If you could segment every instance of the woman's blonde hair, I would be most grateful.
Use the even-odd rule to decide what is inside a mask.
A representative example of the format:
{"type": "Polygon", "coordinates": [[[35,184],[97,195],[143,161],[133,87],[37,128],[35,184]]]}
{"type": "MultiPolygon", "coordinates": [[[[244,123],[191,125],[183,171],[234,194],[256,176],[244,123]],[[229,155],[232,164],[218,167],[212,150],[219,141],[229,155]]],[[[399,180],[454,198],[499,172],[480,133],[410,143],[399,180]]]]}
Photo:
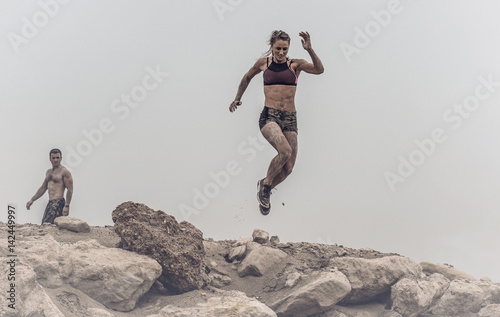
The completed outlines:
{"type": "Polygon", "coordinates": [[[282,40],[287,41],[290,45],[290,36],[285,32],[281,30],[274,30],[271,35],[268,41],[268,43],[270,46],[269,50],[264,53],[263,56],[266,57],[272,55],[272,47],[277,40],[282,40]]]}

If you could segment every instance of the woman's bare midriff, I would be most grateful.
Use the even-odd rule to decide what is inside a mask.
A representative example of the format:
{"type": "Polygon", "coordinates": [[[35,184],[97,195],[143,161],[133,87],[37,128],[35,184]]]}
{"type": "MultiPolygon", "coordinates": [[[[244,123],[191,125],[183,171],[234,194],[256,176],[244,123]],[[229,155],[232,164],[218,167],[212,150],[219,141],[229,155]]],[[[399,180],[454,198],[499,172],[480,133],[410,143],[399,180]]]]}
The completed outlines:
{"type": "Polygon", "coordinates": [[[264,86],[265,104],[266,107],[272,108],[284,111],[292,112],[296,112],[294,100],[296,90],[296,86],[278,85],[273,85],[271,86],[264,86]]]}

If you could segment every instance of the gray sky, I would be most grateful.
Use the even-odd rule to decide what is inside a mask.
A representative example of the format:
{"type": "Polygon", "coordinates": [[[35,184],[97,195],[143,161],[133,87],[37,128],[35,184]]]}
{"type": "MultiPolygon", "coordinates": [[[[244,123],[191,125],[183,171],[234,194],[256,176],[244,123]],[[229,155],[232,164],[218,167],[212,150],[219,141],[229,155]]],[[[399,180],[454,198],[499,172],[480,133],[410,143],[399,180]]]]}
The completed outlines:
{"type": "Polygon", "coordinates": [[[336,243],[355,248],[367,247],[387,252],[396,252],[416,260],[450,264],[478,278],[488,276],[500,282],[499,222],[500,152],[498,145],[500,81],[498,1],[403,1],[267,1],[251,0],[181,1],[7,1],[0,2],[0,62],[2,151],[1,220],[7,221],[7,204],[17,205],[17,223],[40,223],[48,196],[41,197],[28,212],[24,206],[42,183],[45,171],[49,168],[48,151],[55,146],[63,150],[63,164],[71,169],[76,184],[70,214],[96,226],[112,225],[111,212],[123,201],[141,202],[175,216],[178,221],[187,220],[203,231],[205,238],[230,239],[251,235],[254,228],[261,228],[285,241],[336,243]],[[300,74],[296,98],[299,127],[299,154],[293,174],[272,194],[272,213],[265,218],[257,211],[256,182],[264,176],[274,151],[260,136],[257,121],[264,102],[261,74],[254,78],[242,99],[243,105],[234,114],[227,111],[242,76],[268,48],[267,40],[273,29],[283,29],[291,35],[290,57],[311,60],[300,44],[299,31],[310,31],[313,47],[327,70],[321,75],[300,74]]]}

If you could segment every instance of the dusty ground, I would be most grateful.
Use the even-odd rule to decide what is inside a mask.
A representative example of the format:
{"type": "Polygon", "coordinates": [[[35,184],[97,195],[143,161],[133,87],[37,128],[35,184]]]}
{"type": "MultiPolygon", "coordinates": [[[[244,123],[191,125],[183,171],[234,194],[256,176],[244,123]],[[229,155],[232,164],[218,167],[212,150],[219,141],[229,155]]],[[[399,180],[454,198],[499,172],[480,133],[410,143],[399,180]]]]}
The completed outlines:
{"type": "Polygon", "coordinates": [[[56,241],[64,243],[74,243],[78,241],[94,239],[104,246],[109,247],[116,247],[120,239],[113,230],[113,226],[97,227],[90,227],[90,233],[75,233],[69,230],[61,229],[55,225],[16,224],[16,231],[20,238],[23,236],[42,236],[50,233],[54,237],[56,241]]]}
{"type": "MultiPolygon", "coordinates": [[[[231,284],[222,289],[227,290],[238,290],[258,299],[268,305],[275,301],[277,292],[284,288],[285,277],[282,273],[291,267],[305,274],[311,273],[326,266],[331,257],[346,256],[369,258],[375,258],[389,255],[369,249],[353,249],[338,245],[331,245],[311,243],[278,243],[275,247],[285,252],[290,256],[265,277],[258,277],[248,276],[241,279],[237,274],[237,263],[230,263],[225,259],[235,241],[231,240],[215,241],[207,238],[204,242],[206,254],[205,261],[208,267],[215,272],[220,272],[229,276],[232,280],[231,284]],[[274,275],[276,278],[267,278],[274,275]]],[[[154,284],[150,291],[142,297],[133,311],[126,313],[112,311],[115,316],[122,316],[141,317],[156,313],[163,307],[167,305],[174,305],[180,307],[192,306],[196,303],[217,295],[217,289],[211,287],[179,295],[168,294],[159,284],[154,284]]],[[[117,246],[120,240],[119,236],[114,232],[113,226],[97,227],[91,227],[90,233],[75,233],[58,227],[54,225],[43,225],[25,224],[16,226],[17,234],[17,240],[21,240],[23,236],[40,236],[48,234],[52,235],[56,241],[63,243],[73,243],[83,240],[94,239],[104,246],[113,248],[117,246]]],[[[105,309],[103,305],[97,304],[84,294],[70,287],[47,290],[53,300],[67,316],[87,316],[86,307],[91,307],[105,309]]]]}

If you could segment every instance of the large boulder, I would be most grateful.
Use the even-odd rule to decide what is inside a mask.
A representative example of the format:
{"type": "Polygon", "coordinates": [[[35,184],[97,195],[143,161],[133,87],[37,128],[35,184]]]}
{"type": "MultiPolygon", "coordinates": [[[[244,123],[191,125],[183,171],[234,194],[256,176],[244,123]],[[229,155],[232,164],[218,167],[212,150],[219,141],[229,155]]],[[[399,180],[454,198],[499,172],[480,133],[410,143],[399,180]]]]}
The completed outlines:
{"type": "Polygon", "coordinates": [[[342,304],[359,304],[371,301],[380,295],[389,293],[391,286],[401,279],[406,277],[415,278],[420,277],[422,273],[420,265],[408,258],[399,256],[387,256],[379,258],[371,259],[348,257],[335,257],[330,260],[330,266],[338,268],[348,279],[351,285],[352,289],[351,293],[342,300],[342,304]]]}
{"type": "Polygon", "coordinates": [[[420,279],[414,279],[406,278],[402,279],[392,286],[391,293],[392,309],[406,317],[415,317],[432,306],[444,293],[450,284],[450,281],[440,274],[434,274],[430,276],[420,279]]]}
{"type": "Polygon", "coordinates": [[[94,240],[76,242],[74,246],[75,251],[71,259],[74,268],[73,273],[68,278],[70,285],[82,291],[95,300],[103,303],[106,307],[120,311],[129,311],[135,308],[135,306],[140,297],[148,291],[154,282],[161,275],[161,268],[159,264],[150,258],[119,249],[103,247],[94,240]]]}
{"type": "Polygon", "coordinates": [[[129,311],[133,309],[141,296],[148,291],[154,282],[161,275],[161,266],[154,260],[142,255],[120,249],[104,247],[94,240],[80,241],[74,244],[59,244],[50,234],[42,237],[25,237],[19,243],[19,256],[34,269],[37,275],[37,280],[43,287],[55,288],[68,284],[109,308],[120,311],[129,311]]]}
{"type": "Polygon", "coordinates": [[[500,304],[500,285],[489,282],[483,281],[475,281],[472,283],[482,289],[485,295],[485,302],[488,304],[500,304]]]}
{"type": "Polygon", "coordinates": [[[164,268],[159,280],[168,290],[178,293],[183,293],[203,287],[209,279],[205,270],[204,258],[205,254],[202,232],[191,224],[185,221],[178,223],[175,218],[159,210],[155,211],[143,204],[129,202],[125,202],[116,207],[112,214],[112,219],[115,224],[115,231],[121,238],[120,244],[123,249],[146,255],[156,260],[164,268]]]}
{"type": "MultiPolygon", "coordinates": [[[[14,275],[11,275],[11,280],[4,279],[3,288],[5,296],[2,300],[2,305],[0,305],[0,316],[9,317],[47,316],[54,317],[64,317],[64,315],[57,307],[41,286],[36,280],[36,274],[31,267],[23,262],[19,262],[19,258],[14,258],[0,257],[1,264],[9,263],[12,259],[16,260],[14,268],[14,275]]],[[[2,265],[0,271],[3,277],[7,277],[10,272],[10,265],[2,265]]]]}
{"type": "Polygon", "coordinates": [[[456,269],[450,266],[442,264],[436,264],[428,262],[421,262],[420,264],[424,273],[428,275],[431,275],[436,273],[440,274],[444,276],[451,281],[457,279],[463,279],[472,281],[476,279],[472,276],[456,269]]]}
{"type": "Polygon", "coordinates": [[[479,317],[496,317],[500,316],[500,304],[491,304],[481,309],[478,314],[479,317]]]}
{"type": "Polygon", "coordinates": [[[62,217],[58,217],[54,220],[54,224],[55,224],[60,228],[68,230],[79,233],[81,232],[86,233],[90,232],[90,226],[84,221],[74,217],[64,216],[62,217]]]}
{"type": "Polygon", "coordinates": [[[25,237],[19,241],[19,252],[22,256],[24,261],[32,267],[36,274],[37,281],[42,286],[48,288],[56,288],[62,286],[64,283],[64,278],[68,277],[73,269],[71,262],[65,253],[67,249],[71,255],[70,247],[65,248],[50,235],[47,235],[40,237],[35,236],[31,237],[25,237]]]}
{"type": "Polygon", "coordinates": [[[206,299],[206,302],[197,304],[190,307],[178,307],[174,305],[169,305],[165,307],[157,314],[146,316],[149,317],[205,317],[209,316],[226,317],[276,317],[276,313],[264,304],[255,299],[247,297],[243,292],[235,291],[219,291],[219,293],[212,297],[206,299]]]}
{"type": "Polygon", "coordinates": [[[459,316],[469,314],[477,314],[485,304],[485,294],[483,290],[473,282],[465,280],[458,279],[452,281],[449,287],[444,294],[434,306],[427,311],[432,315],[441,316],[459,316]]]}
{"type": "Polygon", "coordinates": [[[255,242],[248,242],[246,247],[247,253],[245,257],[240,264],[238,268],[238,276],[243,277],[248,275],[255,276],[261,276],[265,274],[268,270],[274,267],[279,263],[285,258],[288,257],[286,253],[280,250],[270,247],[261,245],[255,242]]]}
{"type": "Polygon", "coordinates": [[[277,301],[269,306],[280,316],[308,316],[329,310],[334,306],[351,291],[351,287],[345,275],[336,270],[329,272],[321,272],[305,285],[292,292],[287,296],[277,301]]]}

